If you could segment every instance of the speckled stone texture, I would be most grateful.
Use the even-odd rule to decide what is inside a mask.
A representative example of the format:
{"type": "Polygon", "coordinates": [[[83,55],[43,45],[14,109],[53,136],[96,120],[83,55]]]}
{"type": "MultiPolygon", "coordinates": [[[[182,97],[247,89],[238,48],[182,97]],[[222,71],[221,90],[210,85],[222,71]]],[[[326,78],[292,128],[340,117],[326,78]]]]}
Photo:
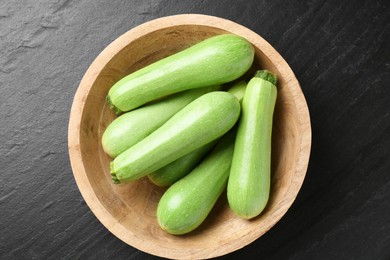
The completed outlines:
{"type": "Polygon", "coordinates": [[[67,148],[67,128],[71,104],[80,80],[91,62],[106,46],[120,35],[137,25],[155,18],[180,13],[201,13],[227,18],[250,28],[262,36],[274,46],[291,66],[300,82],[310,109],[313,134],[312,152],[307,177],[296,201],[280,222],[265,235],[250,245],[220,259],[390,259],[390,16],[389,1],[365,1],[315,0],[311,1],[253,0],[218,1],[128,0],[107,1],[103,0],[0,0],[0,177],[0,259],[156,259],[125,244],[108,232],[91,212],[81,197],[71,171],[67,148]]]}

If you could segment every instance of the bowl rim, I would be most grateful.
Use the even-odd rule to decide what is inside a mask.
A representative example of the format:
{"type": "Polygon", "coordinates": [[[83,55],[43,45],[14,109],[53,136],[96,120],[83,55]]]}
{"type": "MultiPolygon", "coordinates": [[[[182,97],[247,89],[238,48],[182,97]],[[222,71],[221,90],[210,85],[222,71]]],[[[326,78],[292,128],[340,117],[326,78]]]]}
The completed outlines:
{"type": "Polygon", "coordinates": [[[309,161],[311,146],[311,125],[308,107],[299,83],[290,67],[278,52],[265,40],[255,32],[235,22],[219,17],[200,14],[178,14],[159,18],[143,23],[124,33],[106,47],[91,64],[84,75],[75,94],[71,109],[68,128],[68,144],[69,156],[74,177],[81,194],[86,203],[97,218],[111,233],[129,245],[147,253],[162,257],[177,258],[208,258],[215,257],[230,253],[249,244],[261,236],[276,224],[288,210],[294,201],[304,181],[309,161]],[[278,208],[278,214],[263,233],[252,231],[245,238],[245,243],[233,243],[213,252],[205,252],[201,250],[187,253],[179,250],[173,251],[148,242],[139,238],[135,235],[129,236],[128,231],[120,223],[104,206],[100,201],[89,181],[83,163],[80,144],[80,127],[85,103],[92,86],[101,71],[116,54],[134,40],[154,31],[170,27],[188,25],[206,26],[224,30],[247,38],[251,43],[261,50],[266,57],[271,61],[278,70],[282,71],[288,87],[295,101],[301,135],[299,142],[300,148],[297,158],[294,176],[283,199],[284,203],[278,208]]]}

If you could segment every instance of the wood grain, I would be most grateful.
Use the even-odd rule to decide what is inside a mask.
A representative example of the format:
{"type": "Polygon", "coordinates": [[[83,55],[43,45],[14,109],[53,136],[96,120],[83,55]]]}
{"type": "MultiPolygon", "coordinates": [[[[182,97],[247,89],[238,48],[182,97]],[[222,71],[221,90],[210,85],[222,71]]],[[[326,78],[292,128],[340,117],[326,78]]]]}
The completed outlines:
{"type": "Polygon", "coordinates": [[[295,199],[305,177],[311,146],[311,130],[308,108],[298,82],[289,66],[272,46],[255,33],[244,27],[230,21],[214,17],[201,15],[177,15],[148,22],[129,31],[110,44],[96,59],[84,75],[73,101],[69,126],[69,150],[72,167],[77,184],[86,202],[97,217],[112,233],[125,242],[143,251],[156,255],[173,258],[208,258],[226,254],[247,245],[269,230],[286,212],[295,199]],[[103,131],[115,117],[104,101],[110,87],[122,77],[157,60],[183,49],[206,38],[223,33],[235,33],[248,39],[254,46],[256,51],[253,69],[267,69],[277,74],[279,80],[277,101],[274,122],[272,152],[272,186],[269,204],[263,214],[250,222],[234,216],[223,199],[201,227],[185,236],[172,236],[160,229],[156,221],[156,206],[163,191],[144,179],[128,184],[116,185],[112,184],[109,172],[109,159],[102,150],[100,141],[103,131]]]}

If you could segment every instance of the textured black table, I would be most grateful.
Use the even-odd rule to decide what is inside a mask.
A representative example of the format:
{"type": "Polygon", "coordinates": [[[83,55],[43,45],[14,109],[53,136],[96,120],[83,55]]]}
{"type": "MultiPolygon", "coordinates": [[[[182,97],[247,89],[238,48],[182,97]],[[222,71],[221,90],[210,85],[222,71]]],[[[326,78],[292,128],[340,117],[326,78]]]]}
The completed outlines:
{"type": "Polygon", "coordinates": [[[233,259],[244,257],[252,259],[390,259],[390,16],[389,1],[342,1],[338,0],[290,1],[273,0],[261,1],[203,1],[139,0],[135,1],[51,0],[46,1],[0,0],[0,164],[1,168],[0,197],[0,259],[156,259],[125,244],[108,232],[90,211],[78,191],[70,166],[67,148],[67,127],[72,100],[81,78],[92,61],[114,39],[135,26],[152,19],[177,13],[201,13],[227,18],[250,28],[262,36],[276,48],[294,70],[305,95],[310,109],[313,135],[312,152],[306,179],[295,203],[278,224],[266,234],[250,245],[222,258],[233,259]]]}

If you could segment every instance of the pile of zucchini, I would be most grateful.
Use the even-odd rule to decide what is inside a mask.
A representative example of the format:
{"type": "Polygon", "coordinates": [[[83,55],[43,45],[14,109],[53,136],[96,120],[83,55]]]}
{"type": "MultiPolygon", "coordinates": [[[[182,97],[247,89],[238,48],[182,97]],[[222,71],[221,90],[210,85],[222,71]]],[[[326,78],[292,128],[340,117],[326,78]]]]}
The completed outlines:
{"type": "Polygon", "coordinates": [[[110,167],[113,182],[117,184],[134,181],[146,176],[156,185],[168,188],[160,200],[157,209],[157,220],[161,228],[172,234],[185,234],[197,228],[205,219],[226,187],[229,206],[238,216],[248,219],[258,216],[266,206],[270,190],[271,137],[273,113],[277,95],[276,78],[271,72],[265,70],[259,71],[248,82],[240,81],[225,91],[223,85],[239,78],[245,74],[252,65],[254,57],[254,48],[246,39],[232,34],[224,34],[207,39],[180,52],[149,65],[121,79],[110,90],[107,97],[108,104],[119,116],[106,129],[102,138],[102,145],[105,152],[113,158],[110,167]]]}

